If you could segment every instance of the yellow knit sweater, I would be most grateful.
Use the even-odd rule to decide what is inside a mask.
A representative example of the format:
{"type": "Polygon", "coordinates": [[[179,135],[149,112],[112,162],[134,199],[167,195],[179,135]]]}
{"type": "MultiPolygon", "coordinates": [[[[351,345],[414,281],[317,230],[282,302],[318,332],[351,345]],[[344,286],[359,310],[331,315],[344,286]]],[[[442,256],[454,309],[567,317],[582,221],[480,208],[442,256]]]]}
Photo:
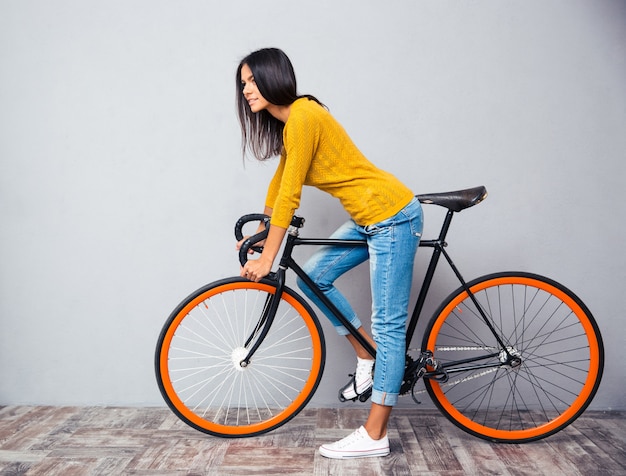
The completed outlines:
{"type": "Polygon", "coordinates": [[[302,97],[293,103],[283,133],[284,149],[274,176],[270,183],[265,205],[273,209],[271,224],[287,229],[299,204],[303,185],[313,186],[338,198],[346,210],[357,224],[365,226],[379,222],[396,214],[412,200],[414,193],[392,175],[374,166],[356,147],[340,124],[319,103],[302,97]]]}

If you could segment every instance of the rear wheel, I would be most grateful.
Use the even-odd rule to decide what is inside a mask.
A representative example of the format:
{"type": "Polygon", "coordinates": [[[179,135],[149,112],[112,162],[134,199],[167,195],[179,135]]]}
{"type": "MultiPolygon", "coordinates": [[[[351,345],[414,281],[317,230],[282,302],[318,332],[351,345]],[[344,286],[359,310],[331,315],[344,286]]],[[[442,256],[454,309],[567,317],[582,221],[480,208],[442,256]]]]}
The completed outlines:
{"type": "Polygon", "coordinates": [[[425,379],[425,385],[433,401],[454,424],[473,435],[492,441],[518,443],[541,439],[557,432],[573,422],[591,402],[600,384],[604,360],[603,344],[597,324],[587,307],[570,291],[562,285],[542,276],[517,272],[495,274],[476,279],[468,284],[480,307],[505,345],[499,345],[468,293],[461,288],[451,295],[434,315],[424,335],[423,348],[433,351],[435,359],[448,371],[448,382],[425,379]]]}
{"type": "Polygon", "coordinates": [[[203,432],[222,437],[239,437],[259,435],[285,424],[305,406],[313,395],[322,377],[325,355],[325,346],[321,327],[314,313],[301,297],[287,287],[283,293],[271,329],[246,367],[241,365],[251,347],[259,337],[264,313],[277,288],[270,280],[257,283],[239,278],[231,278],[210,284],[198,290],[181,303],[168,319],[162,330],[156,349],[155,364],[158,384],[165,401],[178,417],[191,426],[203,432]]]}

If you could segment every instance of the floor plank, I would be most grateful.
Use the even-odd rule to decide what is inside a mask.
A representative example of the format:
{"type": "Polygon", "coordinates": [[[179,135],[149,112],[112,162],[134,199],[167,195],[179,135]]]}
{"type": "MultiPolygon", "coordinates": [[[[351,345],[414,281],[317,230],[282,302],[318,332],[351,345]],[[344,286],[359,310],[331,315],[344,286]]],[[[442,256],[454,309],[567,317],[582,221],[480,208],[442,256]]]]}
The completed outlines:
{"type": "Polygon", "coordinates": [[[320,456],[317,449],[321,444],[341,438],[363,423],[367,413],[365,406],[349,406],[341,408],[307,409],[286,425],[260,437],[239,439],[222,439],[206,435],[187,426],[165,408],[49,407],[0,406],[0,476],[11,475],[79,476],[88,475],[196,475],[201,476],[274,475],[320,475],[362,476],[375,475],[429,476],[505,475],[518,476],[541,475],[558,476],[593,475],[626,476],[626,412],[587,412],[568,428],[546,439],[522,445],[512,444],[500,445],[481,440],[465,433],[451,424],[436,410],[398,409],[392,414],[389,430],[391,453],[390,457],[345,461],[330,460],[320,456]]]}

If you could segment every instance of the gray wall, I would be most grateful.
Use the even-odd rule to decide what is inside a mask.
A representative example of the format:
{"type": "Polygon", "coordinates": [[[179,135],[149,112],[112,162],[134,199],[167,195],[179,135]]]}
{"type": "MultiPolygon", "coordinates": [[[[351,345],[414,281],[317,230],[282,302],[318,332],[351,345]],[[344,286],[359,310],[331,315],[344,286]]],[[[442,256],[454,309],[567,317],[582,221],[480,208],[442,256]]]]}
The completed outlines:
{"type": "MultiPolygon", "coordinates": [[[[86,1],[1,0],[0,17],[0,404],[80,404],[162,405],[153,374],[153,347],[166,316],[184,296],[204,283],[238,272],[231,227],[239,215],[259,210],[275,163],[242,162],[234,103],[234,73],[240,57],[262,46],[280,46],[292,57],[302,92],[315,94],[328,105],[366,155],[383,168],[399,175],[417,194],[486,184],[491,195],[485,203],[458,216],[452,228],[450,249],[467,278],[508,268],[550,275],[577,292],[595,314],[604,334],[607,356],[605,379],[592,407],[599,409],[626,409],[622,352],[625,346],[624,289],[626,262],[623,251],[626,209],[623,198],[626,143],[626,2],[582,0],[449,2],[305,1],[269,0],[259,2],[119,0],[102,2],[86,1]]],[[[339,204],[316,190],[305,190],[301,212],[307,218],[306,235],[324,236],[346,218],[339,204]]],[[[326,325],[330,363],[314,404],[335,405],[337,387],[344,383],[353,361],[345,344],[326,325]]],[[[364,268],[341,283],[362,314],[368,314],[367,276],[364,268]]],[[[438,275],[433,298],[443,298],[455,286],[448,272],[438,275]]],[[[426,233],[434,229],[441,212],[428,207],[426,233]]],[[[419,254],[417,276],[423,272],[426,257],[419,254]]]]}

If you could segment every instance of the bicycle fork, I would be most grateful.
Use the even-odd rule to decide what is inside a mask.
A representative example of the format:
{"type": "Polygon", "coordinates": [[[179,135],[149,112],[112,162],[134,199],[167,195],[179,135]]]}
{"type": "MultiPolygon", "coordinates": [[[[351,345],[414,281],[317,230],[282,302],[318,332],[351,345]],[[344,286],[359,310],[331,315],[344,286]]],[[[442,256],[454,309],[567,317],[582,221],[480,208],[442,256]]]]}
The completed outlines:
{"type": "Polygon", "coordinates": [[[285,270],[279,269],[278,273],[271,273],[270,279],[277,281],[276,293],[267,295],[260,317],[253,331],[244,344],[245,350],[254,340],[254,343],[248,352],[245,358],[240,361],[239,365],[243,368],[247,367],[250,363],[252,357],[256,352],[266,337],[271,327],[277,312],[285,284],[285,270]]]}

